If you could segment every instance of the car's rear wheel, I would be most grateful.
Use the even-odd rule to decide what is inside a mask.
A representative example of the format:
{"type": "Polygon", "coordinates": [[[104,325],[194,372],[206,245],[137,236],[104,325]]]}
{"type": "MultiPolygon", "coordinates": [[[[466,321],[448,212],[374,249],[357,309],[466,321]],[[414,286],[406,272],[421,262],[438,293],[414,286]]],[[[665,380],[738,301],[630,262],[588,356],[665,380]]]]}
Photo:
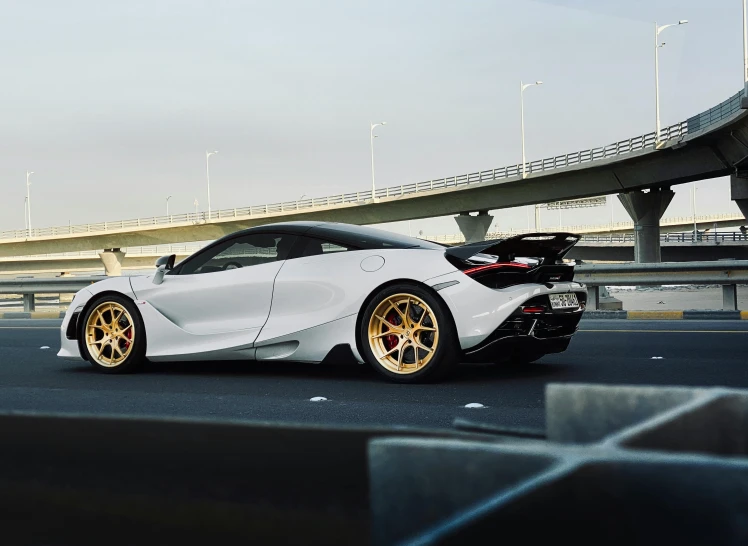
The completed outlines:
{"type": "Polygon", "coordinates": [[[426,289],[414,284],[399,284],[384,288],[374,297],[365,308],[361,322],[360,339],[363,356],[376,371],[395,382],[410,383],[440,379],[457,363],[459,352],[457,338],[451,317],[445,304],[426,289]]]}
{"type": "Polygon", "coordinates": [[[113,294],[109,294],[96,299],[90,306],[82,322],[82,338],[85,355],[94,367],[105,373],[130,373],[135,371],[145,362],[146,338],[143,322],[133,302],[126,297],[113,294]]]}

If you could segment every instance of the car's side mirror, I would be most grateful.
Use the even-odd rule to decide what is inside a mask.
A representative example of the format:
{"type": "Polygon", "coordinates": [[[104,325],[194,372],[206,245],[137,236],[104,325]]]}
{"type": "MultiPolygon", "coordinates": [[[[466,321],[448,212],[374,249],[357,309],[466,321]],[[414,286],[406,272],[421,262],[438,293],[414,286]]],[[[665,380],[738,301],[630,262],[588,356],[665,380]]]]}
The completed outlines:
{"type": "Polygon", "coordinates": [[[163,256],[156,260],[156,269],[163,265],[167,271],[173,269],[176,257],[176,254],[171,255],[163,256]]]}
{"type": "Polygon", "coordinates": [[[173,253],[172,255],[164,256],[158,259],[156,262],[157,271],[153,279],[153,284],[160,285],[163,281],[166,271],[173,269],[176,256],[173,253]]]}

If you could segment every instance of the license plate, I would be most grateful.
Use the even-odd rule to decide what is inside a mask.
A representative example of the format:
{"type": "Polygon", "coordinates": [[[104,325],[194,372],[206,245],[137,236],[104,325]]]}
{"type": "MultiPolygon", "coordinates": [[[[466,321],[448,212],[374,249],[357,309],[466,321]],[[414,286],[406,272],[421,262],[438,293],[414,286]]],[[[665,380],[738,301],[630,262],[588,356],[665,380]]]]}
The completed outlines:
{"type": "Polygon", "coordinates": [[[555,309],[575,308],[579,306],[578,302],[577,295],[573,293],[567,294],[553,294],[549,295],[551,306],[554,310],[555,309]]]}

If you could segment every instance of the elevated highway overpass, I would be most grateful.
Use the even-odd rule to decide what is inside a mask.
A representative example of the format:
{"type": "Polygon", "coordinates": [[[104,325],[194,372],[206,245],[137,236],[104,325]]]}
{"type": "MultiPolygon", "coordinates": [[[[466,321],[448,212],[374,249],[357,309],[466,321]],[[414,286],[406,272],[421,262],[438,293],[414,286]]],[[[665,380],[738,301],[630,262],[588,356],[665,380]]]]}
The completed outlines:
{"type": "MultiPolygon", "coordinates": [[[[659,222],[672,197],[671,185],[723,176],[732,176],[732,197],[744,213],[748,213],[748,113],[741,108],[742,91],[710,110],[662,130],[660,136],[650,133],[601,147],[531,162],[525,165],[526,177],[522,176],[522,164],[376,190],[375,194],[360,192],[291,202],[214,211],[210,217],[205,214],[187,214],[60,227],[10,231],[0,233],[0,256],[21,256],[57,252],[105,249],[214,239],[239,229],[272,222],[298,220],[320,220],[364,224],[376,224],[456,214],[457,223],[468,241],[483,239],[492,220],[487,211],[556,201],[617,194],[635,224],[637,261],[660,261],[659,222]]],[[[114,252],[107,260],[119,260],[114,252]]]]}
{"type": "MultiPolygon", "coordinates": [[[[87,251],[58,254],[0,258],[0,276],[63,274],[85,272],[104,273],[108,275],[120,275],[124,271],[151,270],[157,258],[169,254],[175,254],[178,262],[201,248],[205,243],[167,245],[121,249],[119,261],[106,267],[102,262],[101,253],[94,251],[87,251]]],[[[691,233],[663,233],[660,238],[663,262],[707,261],[726,259],[748,259],[748,236],[739,231],[701,234],[695,242],[691,233]]],[[[566,257],[588,261],[634,262],[635,235],[627,233],[612,233],[605,235],[585,235],[566,257]]],[[[423,236],[424,239],[451,245],[464,243],[464,237],[451,235],[423,236]]],[[[488,238],[499,238],[512,235],[512,233],[488,233],[488,238]]]]}

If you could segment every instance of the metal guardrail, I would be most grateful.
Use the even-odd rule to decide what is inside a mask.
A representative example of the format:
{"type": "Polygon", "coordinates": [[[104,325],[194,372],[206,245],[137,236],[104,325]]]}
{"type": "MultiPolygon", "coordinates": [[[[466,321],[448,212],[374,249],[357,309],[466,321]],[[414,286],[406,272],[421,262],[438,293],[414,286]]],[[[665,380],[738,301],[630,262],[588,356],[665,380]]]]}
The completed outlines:
{"type": "MultiPolygon", "coordinates": [[[[187,223],[198,224],[208,221],[296,211],[352,203],[364,203],[374,198],[394,197],[452,187],[457,187],[519,176],[522,172],[522,163],[498,168],[426,181],[378,189],[374,193],[367,191],[263,205],[212,211],[210,215],[200,212],[89,224],[31,229],[30,237],[35,237],[104,232],[137,227],[166,225],[187,223]]],[[[612,143],[606,146],[584,150],[525,163],[525,173],[532,174],[589,163],[656,147],[655,132],[612,143]]],[[[723,103],[686,121],[660,129],[659,143],[685,137],[694,126],[700,129],[722,120],[740,110],[740,100],[734,100],[742,91],[723,103]]],[[[0,231],[0,239],[21,239],[29,237],[29,230],[0,231]]]]}
{"type": "MultiPolygon", "coordinates": [[[[713,285],[723,285],[723,309],[737,310],[737,284],[748,284],[748,260],[721,260],[715,261],[682,263],[624,264],[583,264],[575,267],[575,280],[586,284],[590,292],[588,308],[597,310],[599,299],[599,288],[607,286],[635,286],[680,284],[713,285]]],[[[35,278],[20,278],[9,280],[0,280],[0,294],[24,294],[24,311],[34,311],[34,294],[67,293],[75,292],[108,277],[102,276],[35,278]]]]}
{"type": "MultiPolygon", "coordinates": [[[[748,244],[748,234],[739,231],[729,232],[701,233],[696,235],[691,232],[679,233],[668,233],[660,235],[660,241],[666,243],[677,242],[675,243],[711,242],[715,244],[729,242],[743,242],[748,244]]],[[[635,242],[635,234],[632,233],[621,234],[597,235],[583,235],[579,242],[596,243],[631,243],[635,242]]]]}
{"type": "Polygon", "coordinates": [[[29,312],[35,311],[35,294],[57,294],[74,293],[95,283],[109,277],[103,276],[82,276],[77,277],[35,278],[19,278],[7,280],[0,280],[0,294],[22,295],[24,311],[29,312]]]}
{"type": "Polygon", "coordinates": [[[79,277],[32,278],[19,278],[7,280],[0,280],[0,294],[47,294],[74,293],[99,281],[108,278],[107,276],[81,276],[79,277]]]}
{"type": "Polygon", "coordinates": [[[680,263],[620,264],[583,264],[575,267],[575,280],[588,286],[588,309],[597,311],[600,295],[600,288],[610,286],[653,286],[679,284],[694,285],[721,285],[723,289],[723,310],[737,310],[737,284],[748,284],[748,260],[720,260],[714,261],[680,263]]]}

